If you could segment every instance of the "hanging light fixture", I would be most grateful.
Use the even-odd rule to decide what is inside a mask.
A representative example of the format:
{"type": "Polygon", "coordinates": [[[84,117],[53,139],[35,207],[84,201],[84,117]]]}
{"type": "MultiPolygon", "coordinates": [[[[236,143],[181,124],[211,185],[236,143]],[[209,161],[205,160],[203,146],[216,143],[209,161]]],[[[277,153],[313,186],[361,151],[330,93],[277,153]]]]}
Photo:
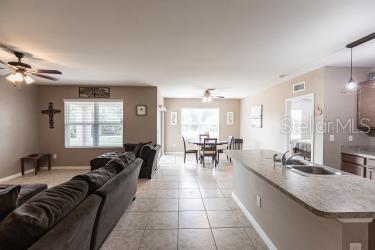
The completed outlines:
{"type": "Polygon", "coordinates": [[[350,48],[351,56],[350,74],[350,78],[348,82],[347,82],[342,90],[342,93],[352,93],[357,91],[358,87],[358,83],[354,80],[353,75],[353,67],[352,63],[353,63],[352,49],[355,47],[365,43],[373,39],[375,39],[375,33],[372,33],[351,43],[347,45],[346,44],[346,48],[350,48]]]}
{"type": "Polygon", "coordinates": [[[356,92],[358,87],[358,83],[354,80],[353,75],[353,60],[352,49],[354,48],[350,48],[350,55],[351,53],[350,60],[350,78],[348,82],[346,83],[345,84],[344,89],[341,91],[344,93],[351,93],[356,92]]]}

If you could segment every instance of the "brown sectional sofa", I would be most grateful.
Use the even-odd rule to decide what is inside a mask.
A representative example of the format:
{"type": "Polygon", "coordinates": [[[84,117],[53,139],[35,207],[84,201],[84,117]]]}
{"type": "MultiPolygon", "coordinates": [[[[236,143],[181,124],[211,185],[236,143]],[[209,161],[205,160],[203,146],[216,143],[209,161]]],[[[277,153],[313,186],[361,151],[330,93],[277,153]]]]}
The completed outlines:
{"type": "Polygon", "coordinates": [[[98,250],[119,219],[135,197],[140,169],[143,161],[138,158],[123,166],[119,166],[120,161],[116,157],[117,161],[112,161],[101,168],[83,175],[76,176],[72,180],[42,192],[31,198],[22,205],[16,209],[0,222],[0,249],[5,250],[21,249],[41,250],[45,249],[52,250],[59,249],[64,250],[87,249],[98,250]]]}

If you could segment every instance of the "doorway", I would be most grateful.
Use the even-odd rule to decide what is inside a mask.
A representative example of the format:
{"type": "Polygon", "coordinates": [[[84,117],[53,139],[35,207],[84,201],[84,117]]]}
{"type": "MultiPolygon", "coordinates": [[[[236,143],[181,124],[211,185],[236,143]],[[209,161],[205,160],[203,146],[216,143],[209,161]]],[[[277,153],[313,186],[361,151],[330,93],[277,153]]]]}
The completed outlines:
{"type": "Polygon", "coordinates": [[[287,134],[286,147],[291,154],[297,155],[307,160],[314,162],[314,104],[314,93],[305,95],[286,99],[286,114],[288,121],[288,130],[287,134]]]}

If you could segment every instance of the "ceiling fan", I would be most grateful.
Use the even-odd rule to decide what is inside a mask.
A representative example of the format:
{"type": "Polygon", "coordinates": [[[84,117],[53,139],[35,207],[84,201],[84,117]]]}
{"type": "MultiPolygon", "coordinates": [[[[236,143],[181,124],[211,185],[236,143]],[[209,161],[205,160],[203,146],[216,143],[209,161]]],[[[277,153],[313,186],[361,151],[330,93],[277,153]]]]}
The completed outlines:
{"type": "Polygon", "coordinates": [[[11,73],[5,75],[6,79],[13,83],[13,84],[25,82],[27,84],[32,84],[35,80],[30,75],[50,80],[56,81],[60,79],[50,76],[44,74],[62,74],[59,70],[38,69],[34,69],[28,64],[24,63],[21,61],[25,54],[21,52],[16,51],[12,51],[18,59],[17,61],[11,61],[6,63],[0,60],[0,64],[3,64],[6,68],[0,67],[0,69],[7,70],[11,73]]]}
{"type": "Polygon", "coordinates": [[[208,88],[204,90],[202,95],[198,95],[201,97],[202,97],[202,102],[207,103],[212,102],[212,100],[217,98],[219,99],[223,99],[224,97],[225,96],[220,96],[213,94],[213,91],[215,91],[215,88],[208,88]]]}

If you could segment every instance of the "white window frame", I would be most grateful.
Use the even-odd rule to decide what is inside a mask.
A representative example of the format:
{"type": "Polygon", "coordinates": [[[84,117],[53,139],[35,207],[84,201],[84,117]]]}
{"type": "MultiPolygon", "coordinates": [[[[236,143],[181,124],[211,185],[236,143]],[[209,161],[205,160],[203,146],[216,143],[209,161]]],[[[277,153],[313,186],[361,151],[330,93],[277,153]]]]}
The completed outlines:
{"type": "MultiPolygon", "coordinates": [[[[124,101],[121,99],[103,99],[99,98],[95,99],[91,99],[87,98],[89,99],[63,99],[64,105],[64,144],[65,148],[122,148],[123,146],[124,134],[124,101]],[[69,140],[67,125],[88,125],[88,123],[73,123],[67,124],[66,117],[66,104],[70,102],[94,102],[92,103],[99,102],[121,102],[123,106],[122,128],[122,132],[121,145],[103,146],[98,146],[97,143],[98,137],[94,137],[94,141],[93,146],[67,146],[70,144],[67,144],[67,140],[69,140]]],[[[101,124],[94,122],[93,126],[94,130],[98,130],[99,125],[106,124],[101,122],[101,124]]],[[[95,115],[94,119],[97,120],[97,115],[95,115]]],[[[112,123],[106,123],[107,124],[114,124],[112,123]]],[[[95,113],[97,113],[97,110],[95,110],[95,113]]]]}
{"type": "MultiPolygon", "coordinates": [[[[183,135],[183,126],[184,124],[182,123],[183,119],[182,118],[182,114],[184,109],[204,109],[202,110],[212,109],[217,110],[218,116],[218,125],[217,123],[218,129],[217,137],[219,140],[220,134],[220,108],[218,107],[204,107],[201,106],[197,107],[182,107],[180,111],[181,128],[180,129],[181,135],[183,135]]],[[[185,138],[188,139],[198,139],[198,137],[196,138],[185,138]]],[[[211,137],[212,137],[211,133],[210,136],[211,137]]]]}

